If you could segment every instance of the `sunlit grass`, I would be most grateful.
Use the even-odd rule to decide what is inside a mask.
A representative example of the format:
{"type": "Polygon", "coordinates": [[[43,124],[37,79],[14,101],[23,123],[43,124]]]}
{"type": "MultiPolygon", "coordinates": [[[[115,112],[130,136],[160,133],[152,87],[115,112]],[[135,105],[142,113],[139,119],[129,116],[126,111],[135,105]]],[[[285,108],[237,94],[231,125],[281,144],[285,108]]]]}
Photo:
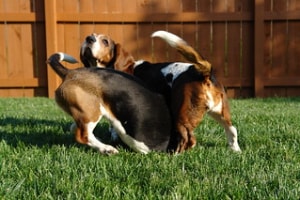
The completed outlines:
{"type": "MultiPolygon", "coordinates": [[[[239,141],[243,152],[239,154],[231,151],[227,146],[224,131],[213,121],[207,116],[195,131],[198,141],[197,146],[192,150],[176,156],[162,153],[152,153],[145,155],[134,153],[121,148],[119,155],[103,156],[94,150],[76,143],[69,129],[72,119],[61,111],[53,100],[43,98],[0,99],[0,199],[299,199],[300,195],[300,103],[300,98],[283,98],[261,99],[231,100],[232,119],[239,132],[239,141]]],[[[102,122],[97,128],[96,133],[99,137],[106,134],[108,127],[107,122],[102,122]]]]}

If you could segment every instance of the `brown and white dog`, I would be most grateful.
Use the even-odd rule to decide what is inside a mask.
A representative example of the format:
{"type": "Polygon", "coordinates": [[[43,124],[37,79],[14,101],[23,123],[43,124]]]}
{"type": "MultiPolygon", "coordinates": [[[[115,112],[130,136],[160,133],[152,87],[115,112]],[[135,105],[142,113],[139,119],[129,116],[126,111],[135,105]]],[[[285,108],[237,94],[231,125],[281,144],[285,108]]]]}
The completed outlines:
{"type": "Polygon", "coordinates": [[[81,68],[70,70],[64,67],[60,62],[65,61],[73,63],[77,61],[72,57],[63,53],[56,53],[49,57],[47,61],[53,69],[63,80],[61,84],[55,92],[55,99],[58,105],[67,113],[72,116],[75,122],[74,132],[77,142],[88,145],[100,151],[101,153],[110,154],[118,153],[118,150],[112,146],[102,143],[94,136],[93,131],[96,125],[102,117],[108,118],[118,135],[124,143],[137,152],[146,153],[152,150],[159,151],[167,151],[171,133],[171,120],[169,110],[162,95],[153,92],[145,88],[140,80],[128,74],[114,70],[95,67],[87,68],[81,68]]]}
{"type": "Polygon", "coordinates": [[[196,140],[193,131],[199,124],[206,112],[221,125],[225,130],[229,145],[233,151],[240,151],[237,136],[237,131],[231,121],[229,107],[223,86],[217,81],[212,73],[212,68],[210,63],[202,58],[198,53],[181,38],[171,33],[164,31],[157,31],[152,34],[152,37],[158,37],[164,40],[170,45],[178,50],[190,63],[175,62],[163,63],[151,63],[144,61],[135,61],[133,57],[126,51],[122,48],[120,44],[116,43],[108,36],[100,34],[94,34],[87,36],[81,47],[80,56],[81,60],[86,67],[96,66],[110,68],[128,73],[138,77],[153,91],[164,95],[168,105],[170,106],[174,126],[175,134],[171,139],[170,145],[176,144],[175,151],[178,153],[195,146],[196,140]]]}

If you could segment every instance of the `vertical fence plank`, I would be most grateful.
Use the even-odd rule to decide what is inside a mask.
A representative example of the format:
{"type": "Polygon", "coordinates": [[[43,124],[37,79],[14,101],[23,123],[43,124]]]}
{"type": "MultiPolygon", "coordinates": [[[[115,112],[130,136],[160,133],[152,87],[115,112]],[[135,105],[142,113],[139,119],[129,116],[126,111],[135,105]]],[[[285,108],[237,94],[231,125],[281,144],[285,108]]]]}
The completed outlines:
{"type": "MultiPolygon", "coordinates": [[[[255,55],[253,40],[254,42],[253,31],[253,27],[254,27],[253,23],[245,22],[243,22],[242,33],[242,52],[241,71],[241,75],[247,82],[246,86],[244,86],[243,90],[247,93],[240,95],[243,97],[253,97],[254,95],[254,78],[251,77],[254,77],[254,53],[255,55]]],[[[243,87],[243,86],[244,85],[240,86],[243,87]]]]}
{"type": "MultiPolygon", "coordinates": [[[[237,96],[240,97],[248,97],[253,96],[253,91],[254,81],[252,78],[254,75],[254,59],[253,61],[254,55],[254,47],[253,40],[254,42],[253,33],[253,23],[250,21],[242,21],[241,24],[241,53],[240,70],[241,78],[246,82],[243,84],[241,84],[241,93],[237,96]]],[[[240,0],[238,5],[236,5],[239,12],[253,12],[253,8],[254,4],[250,1],[248,1],[240,0]]]]}
{"type": "MultiPolygon", "coordinates": [[[[138,23],[138,30],[137,37],[139,38],[136,42],[138,51],[137,54],[136,58],[139,59],[150,61],[152,60],[152,59],[154,55],[157,59],[162,58],[160,57],[164,55],[157,55],[157,52],[152,50],[152,40],[150,37],[153,31],[153,26],[149,26],[149,24],[144,24],[140,23],[139,25],[138,23]]],[[[164,59],[163,57],[161,61],[164,59]]]]}
{"type": "MultiPolygon", "coordinates": [[[[57,51],[57,21],[56,16],[57,18],[56,7],[56,0],[45,0],[45,22],[46,36],[47,54],[47,58],[52,54],[57,51]]],[[[60,80],[53,70],[48,66],[47,68],[48,80],[48,96],[53,98],[54,96],[54,92],[58,85],[60,80]]]]}
{"type": "MultiPolygon", "coordinates": [[[[212,37],[211,32],[212,22],[210,21],[208,22],[198,22],[197,25],[197,34],[198,32],[197,39],[197,46],[195,46],[195,47],[202,56],[211,62],[212,60],[212,37]]],[[[198,12],[206,12],[208,13],[212,11],[211,5],[210,1],[198,1],[197,4],[198,2],[197,8],[198,12]]]]}
{"type": "Polygon", "coordinates": [[[227,70],[226,77],[231,78],[241,78],[240,76],[240,72],[241,46],[241,38],[240,29],[241,23],[230,23],[228,24],[227,37],[227,58],[227,70]]]}
{"type": "Polygon", "coordinates": [[[8,64],[7,66],[8,61],[7,54],[7,41],[6,34],[7,36],[6,29],[7,24],[0,24],[0,44],[2,44],[2,48],[0,48],[0,64],[1,68],[0,79],[3,79],[7,77],[8,69],[8,64]]]}
{"type": "MultiPolygon", "coordinates": [[[[299,60],[300,50],[300,33],[299,35],[300,29],[300,25],[299,21],[288,21],[288,44],[287,63],[288,67],[287,71],[288,77],[300,77],[300,64],[299,60]]],[[[288,7],[288,11],[296,11],[300,12],[300,1],[298,0],[290,0],[289,3],[288,7]]],[[[299,88],[288,88],[287,91],[287,96],[299,96],[299,88]]]]}
{"type": "MultiPolygon", "coordinates": [[[[287,72],[287,41],[288,33],[287,35],[287,30],[288,22],[286,21],[279,21],[273,20],[272,35],[273,35],[272,44],[272,60],[271,77],[268,78],[280,77],[285,76],[287,72]]],[[[272,12],[286,11],[287,9],[287,1],[285,0],[275,0],[273,4],[273,8],[272,12]]]]}
{"type": "MultiPolygon", "coordinates": [[[[59,26],[61,30],[57,36],[58,41],[60,41],[58,44],[58,51],[62,51],[69,54],[70,55],[74,56],[78,61],[79,59],[79,51],[81,42],[80,39],[80,25],[79,21],[74,21],[74,23],[68,23],[60,22],[56,25],[59,26]]],[[[75,15],[79,14],[80,9],[79,5],[80,7],[79,1],[69,0],[63,0],[63,12],[66,13],[71,13],[75,15]]],[[[75,64],[65,63],[65,66],[70,69],[79,67],[80,65],[79,64],[75,64]]]]}
{"type": "MultiPolygon", "coordinates": [[[[226,36],[227,32],[227,26],[226,28],[227,23],[224,21],[219,21],[217,22],[213,22],[212,25],[212,61],[211,59],[212,64],[216,70],[217,76],[219,79],[223,79],[226,75],[227,62],[226,51],[227,51],[226,46],[227,40],[226,36]]],[[[215,13],[226,12],[226,1],[222,0],[214,0],[212,3],[212,12],[215,13]]]]}
{"type": "MultiPolygon", "coordinates": [[[[187,29],[183,30],[185,28],[187,28],[186,24],[182,23],[177,23],[179,24],[167,24],[167,31],[168,31],[183,38],[185,41],[193,47],[195,47],[195,41],[193,40],[192,41],[189,39],[194,39],[195,38],[191,35],[195,34],[195,31],[191,31],[187,29]]],[[[185,62],[187,61],[178,51],[166,44],[166,42],[162,41],[164,46],[165,44],[166,52],[166,56],[165,60],[163,60],[164,62],[169,61],[169,62],[174,61],[181,61],[185,62]]]]}
{"type": "MultiPolygon", "coordinates": [[[[300,77],[300,64],[299,60],[300,50],[300,25],[299,21],[288,21],[288,51],[287,58],[288,72],[287,70],[288,76],[296,76],[300,77]]],[[[300,12],[300,1],[298,0],[290,0],[289,3],[288,7],[288,11],[296,11],[300,12]]]]}
{"type": "Polygon", "coordinates": [[[255,73],[254,81],[255,83],[255,96],[258,97],[263,97],[264,95],[264,76],[263,72],[264,66],[264,32],[265,34],[264,27],[264,0],[255,0],[255,7],[254,24],[255,22],[254,31],[254,44],[255,44],[254,48],[254,52],[255,58],[254,57],[255,63],[254,61],[255,73]]]}
{"type": "Polygon", "coordinates": [[[26,68],[22,67],[22,75],[24,79],[28,79],[32,77],[34,77],[34,64],[32,55],[33,49],[34,38],[32,38],[32,26],[34,25],[28,24],[23,24],[21,28],[22,37],[19,45],[22,53],[20,58],[22,63],[21,65],[21,66],[25,65],[23,63],[26,63],[27,67],[26,68]]]}

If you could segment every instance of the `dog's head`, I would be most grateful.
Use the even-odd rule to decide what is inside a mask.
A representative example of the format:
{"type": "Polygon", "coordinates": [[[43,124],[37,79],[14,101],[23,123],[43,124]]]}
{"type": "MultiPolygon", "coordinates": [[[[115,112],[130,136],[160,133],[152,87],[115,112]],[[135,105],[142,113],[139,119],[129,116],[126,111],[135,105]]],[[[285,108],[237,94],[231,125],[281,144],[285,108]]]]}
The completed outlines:
{"type": "Polygon", "coordinates": [[[80,58],[85,67],[97,66],[98,67],[111,68],[132,74],[133,72],[134,60],[132,56],[122,48],[120,44],[115,43],[111,38],[105,35],[101,34],[95,34],[87,36],[81,47],[80,54],[80,58]]]}

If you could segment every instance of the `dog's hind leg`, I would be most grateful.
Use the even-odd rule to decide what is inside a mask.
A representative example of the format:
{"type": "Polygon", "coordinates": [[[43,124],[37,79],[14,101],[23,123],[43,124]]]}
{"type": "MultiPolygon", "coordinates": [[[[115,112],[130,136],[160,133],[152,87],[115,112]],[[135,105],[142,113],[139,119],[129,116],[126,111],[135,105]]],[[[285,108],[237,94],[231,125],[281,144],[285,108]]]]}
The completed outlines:
{"type": "Polygon", "coordinates": [[[71,128],[71,129],[75,130],[75,137],[77,142],[88,145],[93,148],[97,149],[100,153],[105,154],[113,154],[118,153],[118,150],[115,148],[109,145],[107,145],[101,142],[94,136],[93,131],[97,124],[99,120],[95,122],[82,123],[78,122],[76,123],[80,125],[73,124],[71,128]]]}
{"type": "Polygon", "coordinates": [[[195,137],[193,132],[193,128],[189,128],[184,125],[185,124],[177,123],[177,127],[179,143],[178,144],[175,152],[178,153],[180,153],[184,151],[194,147],[196,144],[196,137],[195,137]]]}
{"type": "Polygon", "coordinates": [[[134,138],[127,134],[124,128],[120,122],[118,120],[114,119],[110,119],[115,129],[122,141],[135,151],[139,153],[141,153],[146,154],[150,152],[150,151],[149,147],[142,142],[135,140],[134,138]]]}
{"type": "Polygon", "coordinates": [[[108,110],[104,105],[100,104],[100,110],[104,117],[108,119],[112,125],[114,129],[122,141],[131,148],[135,151],[139,153],[142,153],[146,154],[150,152],[150,151],[149,147],[142,142],[136,140],[128,134],[120,121],[111,113],[108,110]]]}
{"type": "MultiPolygon", "coordinates": [[[[177,132],[178,130],[179,142],[176,151],[178,153],[179,153],[194,147],[196,144],[196,138],[194,135],[193,131],[202,120],[206,111],[206,107],[202,105],[205,103],[201,102],[198,102],[198,104],[191,104],[189,100],[185,100],[183,104],[181,106],[179,114],[175,114],[177,115],[177,120],[175,121],[176,127],[177,132]]],[[[189,97],[188,95],[185,96],[189,97]]]]}
{"type": "Polygon", "coordinates": [[[175,118],[174,120],[175,128],[178,134],[178,143],[176,153],[180,153],[184,151],[194,147],[196,144],[196,138],[193,132],[194,130],[202,120],[207,109],[205,98],[205,94],[201,91],[203,91],[202,87],[198,85],[198,82],[193,82],[183,85],[185,86],[178,86],[177,88],[173,87],[173,98],[177,98],[177,100],[172,102],[172,114],[175,118]]]}
{"type": "Polygon", "coordinates": [[[234,151],[240,152],[241,150],[238,143],[238,137],[236,128],[233,126],[230,118],[229,107],[227,103],[228,102],[221,101],[220,104],[213,109],[208,112],[209,115],[214,119],[223,127],[224,127],[225,131],[228,141],[228,143],[231,149],[234,151]]]}

